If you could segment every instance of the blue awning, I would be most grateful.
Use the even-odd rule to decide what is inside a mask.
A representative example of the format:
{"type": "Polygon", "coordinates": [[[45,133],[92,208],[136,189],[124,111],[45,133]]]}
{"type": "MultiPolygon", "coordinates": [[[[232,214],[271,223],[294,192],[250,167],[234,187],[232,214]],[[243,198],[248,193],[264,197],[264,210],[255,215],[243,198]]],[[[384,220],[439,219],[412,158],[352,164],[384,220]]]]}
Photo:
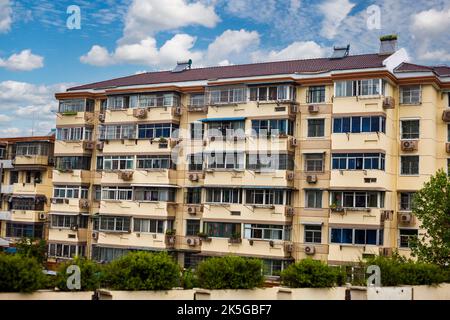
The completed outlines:
{"type": "Polygon", "coordinates": [[[223,118],[209,118],[201,119],[198,121],[205,122],[216,122],[233,121],[242,121],[246,119],[246,117],[227,117],[223,118]]]}

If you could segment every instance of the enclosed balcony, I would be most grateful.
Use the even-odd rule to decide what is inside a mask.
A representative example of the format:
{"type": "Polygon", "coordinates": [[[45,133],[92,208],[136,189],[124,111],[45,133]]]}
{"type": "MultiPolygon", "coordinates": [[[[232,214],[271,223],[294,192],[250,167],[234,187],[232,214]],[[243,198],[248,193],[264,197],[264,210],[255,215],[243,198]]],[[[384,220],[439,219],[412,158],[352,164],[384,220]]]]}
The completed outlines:
{"type": "Polygon", "coordinates": [[[27,166],[40,165],[45,166],[49,165],[49,158],[53,153],[53,143],[42,141],[44,142],[19,142],[14,145],[14,149],[15,155],[13,162],[14,166],[27,166]]]}
{"type": "Polygon", "coordinates": [[[78,124],[82,125],[86,123],[93,123],[94,118],[94,114],[95,100],[91,99],[67,99],[59,101],[59,105],[57,117],[57,125],[73,125],[78,124]]]}

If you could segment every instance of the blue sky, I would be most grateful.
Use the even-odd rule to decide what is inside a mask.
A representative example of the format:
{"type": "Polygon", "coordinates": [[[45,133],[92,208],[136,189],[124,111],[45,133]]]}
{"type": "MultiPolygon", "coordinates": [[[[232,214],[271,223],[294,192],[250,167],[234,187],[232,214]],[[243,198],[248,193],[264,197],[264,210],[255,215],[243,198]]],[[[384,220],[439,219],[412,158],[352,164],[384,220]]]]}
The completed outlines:
{"type": "Polygon", "coordinates": [[[304,0],[201,0],[197,1],[179,0],[114,0],[98,1],[76,0],[60,1],[0,0],[0,136],[11,136],[46,133],[54,126],[56,103],[52,95],[72,85],[86,83],[147,71],[173,68],[177,60],[192,58],[194,67],[329,56],[333,45],[351,44],[351,54],[377,52],[379,35],[394,33],[399,34],[399,47],[406,48],[413,62],[430,65],[450,64],[450,2],[441,0],[417,1],[376,0],[372,1],[338,0],[308,1],[304,0]],[[68,18],[67,9],[72,4],[80,7],[81,29],[70,30],[65,23],[68,18]]]}

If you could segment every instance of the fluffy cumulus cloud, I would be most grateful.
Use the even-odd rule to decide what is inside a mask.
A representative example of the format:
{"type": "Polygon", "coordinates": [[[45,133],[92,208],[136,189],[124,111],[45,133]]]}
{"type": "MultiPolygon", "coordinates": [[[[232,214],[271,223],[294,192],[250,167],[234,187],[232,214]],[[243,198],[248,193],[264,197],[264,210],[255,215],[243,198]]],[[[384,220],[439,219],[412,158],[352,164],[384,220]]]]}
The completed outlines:
{"type": "Polygon", "coordinates": [[[336,36],[338,28],[342,22],[349,14],[352,9],[356,5],[347,0],[329,0],[319,5],[319,11],[323,14],[324,18],[322,24],[322,28],[320,34],[324,37],[328,39],[332,39],[336,36]]]}
{"type": "Polygon", "coordinates": [[[32,133],[36,135],[47,134],[55,125],[55,112],[57,109],[57,102],[54,97],[55,92],[63,92],[71,84],[37,85],[29,83],[8,80],[0,82],[0,136],[7,136],[28,135],[32,133]]]}
{"type": "Polygon", "coordinates": [[[0,0],[0,33],[5,33],[9,31],[11,27],[12,21],[12,10],[10,0],[0,0]]]}
{"type": "Polygon", "coordinates": [[[329,52],[330,49],[321,46],[313,41],[297,41],[278,51],[272,50],[267,52],[263,51],[257,51],[252,54],[252,59],[254,62],[269,61],[292,60],[299,59],[303,59],[318,58],[326,56],[329,52]]]}
{"type": "Polygon", "coordinates": [[[0,58],[0,67],[3,67],[9,70],[16,71],[29,71],[40,68],[44,67],[44,58],[41,56],[33,54],[30,49],[26,49],[17,54],[16,53],[12,54],[9,58],[3,59],[0,58]]]}

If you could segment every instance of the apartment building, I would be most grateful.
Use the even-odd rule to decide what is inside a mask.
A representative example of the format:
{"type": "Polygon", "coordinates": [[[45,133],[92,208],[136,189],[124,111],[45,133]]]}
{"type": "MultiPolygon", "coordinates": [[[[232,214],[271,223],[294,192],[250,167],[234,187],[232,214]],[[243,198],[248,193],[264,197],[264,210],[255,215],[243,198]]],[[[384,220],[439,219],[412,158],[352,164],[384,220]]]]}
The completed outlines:
{"type": "Polygon", "coordinates": [[[74,87],[55,95],[60,102],[58,111],[49,236],[49,255],[57,261],[81,255],[100,261],[109,261],[131,250],[170,251],[184,267],[191,267],[206,257],[233,254],[264,259],[266,276],[275,275],[290,262],[307,257],[322,260],[334,265],[351,264],[368,255],[389,255],[395,249],[408,257],[408,238],[419,232],[419,223],[411,213],[411,197],[438,168],[447,168],[450,149],[449,108],[450,68],[421,66],[409,63],[405,49],[396,50],[396,37],[381,42],[378,54],[349,55],[350,47],[336,48],[329,58],[275,62],[191,69],[191,61],[179,63],[174,70],[141,74],[74,87]]]}
{"type": "Polygon", "coordinates": [[[47,219],[50,208],[49,201],[52,193],[53,153],[55,136],[51,134],[47,136],[41,136],[10,138],[0,138],[0,174],[1,178],[0,197],[0,239],[4,247],[13,247],[15,241],[24,237],[36,239],[45,239],[47,231],[47,219]]]}

